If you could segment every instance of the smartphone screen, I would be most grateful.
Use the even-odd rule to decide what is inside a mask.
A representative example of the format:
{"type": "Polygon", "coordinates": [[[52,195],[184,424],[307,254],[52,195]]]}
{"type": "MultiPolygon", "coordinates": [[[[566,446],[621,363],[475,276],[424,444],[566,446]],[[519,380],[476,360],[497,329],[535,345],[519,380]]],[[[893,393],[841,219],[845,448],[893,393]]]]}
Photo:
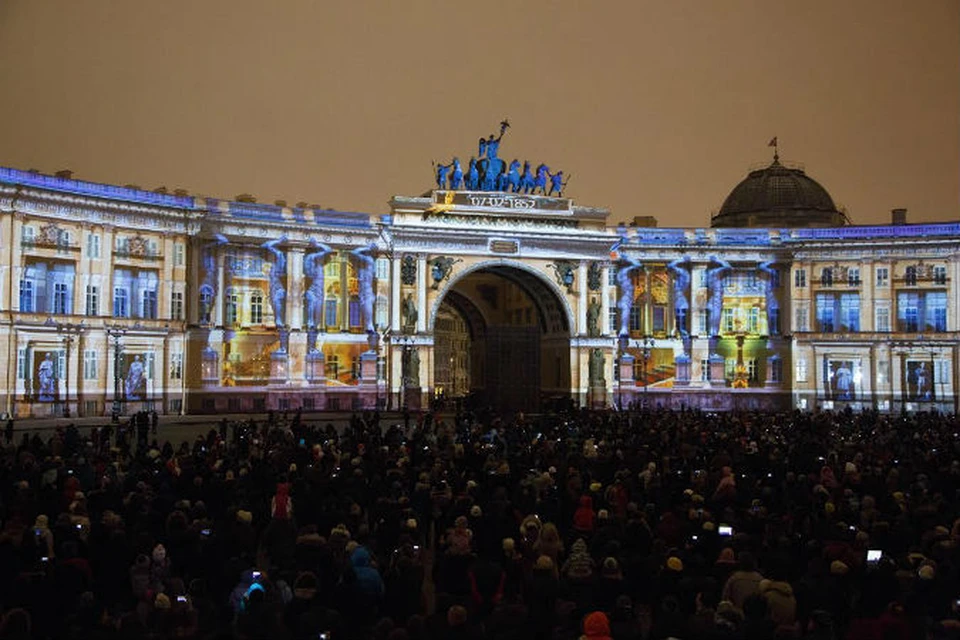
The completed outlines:
{"type": "Polygon", "coordinates": [[[718,527],[718,534],[721,536],[730,536],[733,534],[733,530],[731,526],[722,525],[718,527]]]}
{"type": "Polygon", "coordinates": [[[871,549],[867,551],[867,563],[875,563],[879,562],[882,556],[882,550],[876,549],[871,549]]]}

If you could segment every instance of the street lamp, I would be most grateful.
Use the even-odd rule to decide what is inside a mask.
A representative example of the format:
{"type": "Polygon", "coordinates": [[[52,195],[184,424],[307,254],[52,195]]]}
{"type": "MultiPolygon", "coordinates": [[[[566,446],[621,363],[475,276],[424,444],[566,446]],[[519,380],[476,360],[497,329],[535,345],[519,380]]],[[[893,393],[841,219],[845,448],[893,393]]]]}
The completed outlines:
{"type": "Polygon", "coordinates": [[[65,369],[65,392],[64,396],[65,402],[63,417],[70,418],[70,400],[69,396],[70,386],[70,361],[71,347],[73,343],[86,329],[81,320],[81,324],[65,323],[57,323],[57,330],[65,347],[66,364],[65,369]]]}
{"type": "MultiPolygon", "coordinates": [[[[381,407],[381,381],[386,382],[387,378],[386,371],[387,363],[386,356],[389,352],[389,343],[391,332],[389,325],[378,329],[379,338],[377,348],[377,352],[378,356],[376,369],[377,401],[376,405],[377,410],[386,409],[386,406],[381,407]],[[380,360],[382,356],[384,359],[384,375],[381,377],[380,360]],[[387,348],[383,348],[386,344],[387,348]]],[[[387,400],[383,405],[389,404],[389,389],[387,400]]]]}
{"type": "Polygon", "coordinates": [[[654,339],[651,336],[647,335],[638,341],[643,361],[643,369],[642,367],[644,384],[644,400],[643,404],[645,410],[647,407],[648,383],[647,372],[648,362],[651,355],[652,349],[655,343],[654,339]]]}
{"type": "Polygon", "coordinates": [[[406,406],[406,393],[409,376],[409,369],[411,365],[409,361],[409,356],[411,345],[415,338],[411,335],[401,334],[391,336],[393,340],[401,345],[401,392],[398,404],[398,409],[403,410],[406,406]]]}
{"type": "Polygon", "coordinates": [[[120,371],[121,359],[121,339],[127,333],[127,328],[119,324],[114,324],[110,325],[105,325],[105,331],[108,336],[113,339],[114,353],[114,391],[112,411],[112,422],[119,422],[119,417],[122,411],[121,390],[121,375],[120,371]]]}

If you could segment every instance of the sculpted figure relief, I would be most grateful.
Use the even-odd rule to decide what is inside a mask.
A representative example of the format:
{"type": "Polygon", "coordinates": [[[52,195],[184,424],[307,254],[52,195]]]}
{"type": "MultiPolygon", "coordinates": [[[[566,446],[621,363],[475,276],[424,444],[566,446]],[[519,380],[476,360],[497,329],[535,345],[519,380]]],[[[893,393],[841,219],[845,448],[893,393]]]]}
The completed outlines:
{"type": "Polygon", "coordinates": [[[376,247],[372,244],[355,249],[351,252],[357,259],[359,263],[358,269],[359,295],[362,313],[362,319],[364,330],[368,333],[374,331],[374,302],[373,281],[375,270],[375,260],[371,254],[375,251],[376,247]]]}
{"type": "Polygon", "coordinates": [[[324,258],[334,250],[312,238],[311,247],[315,250],[304,257],[304,274],[312,280],[305,294],[307,306],[307,326],[312,329],[323,325],[323,309],[325,293],[324,258]]]}
{"type": "Polygon", "coordinates": [[[768,328],[768,334],[773,335],[779,333],[777,325],[778,324],[779,306],[774,289],[774,281],[779,275],[776,269],[772,267],[774,261],[767,261],[759,263],[758,268],[767,274],[767,279],[765,283],[765,293],[766,309],[768,328]]]}
{"type": "Polygon", "coordinates": [[[126,399],[131,400],[136,400],[141,399],[142,393],[141,387],[144,382],[144,364],[141,360],[139,355],[135,355],[133,360],[129,365],[125,382],[126,399]]]}
{"type": "Polygon", "coordinates": [[[278,248],[287,240],[287,236],[283,234],[280,238],[265,242],[261,246],[273,255],[273,263],[270,269],[269,276],[270,296],[275,318],[275,324],[279,327],[285,326],[285,310],[284,305],[286,294],[286,290],[283,284],[283,279],[286,273],[286,256],[284,251],[278,248]]]}
{"type": "Polygon", "coordinates": [[[402,321],[403,327],[415,328],[418,320],[418,312],[416,302],[412,293],[408,293],[403,301],[402,310],[402,321]]]}
{"type": "Polygon", "coordinates": [[[39,401],[50,401],[54,400],[54,368],[51,354],[48,352],[38,368],[39,390],[39,401]]]}
{"type": "Polygon", "coordinates": [[[719,335],[724,292],[723,281],[723,274],[732,269],[732,265],[728,262],[716,256],[711,256],[711,265],[717,265],[708,269],[708,284],[710,293],[708,303],[710,331],[710,336],[715,336],[719,335]]]}
{"type": "Polygon", "coordinates": [[[589,363],[589,378],[591,386],[605,386],[605,379],[604,375],[605,361],[603,350],[598,348],[592,350],[589,363]]]}
{"type": "Polygon", "coordinates": [[[601,333],[599,325],[599,320],[602,308],[599,302],[594,297],[588,306],[587,313],[587,331],[589,337],[598,337],[601,333]]]}
{"type": "Polygon", "coordinates": [[[674,274],[673,282],[674,286],[674,300],[675,320],[677,329],[682,337],[686,338],[689,334],[688,328],[689,302],[687,296],[687,292],[691,277],[688,268],[690,261],[689,255],[671,262],[667,265],[668,269],[674,274]]]}

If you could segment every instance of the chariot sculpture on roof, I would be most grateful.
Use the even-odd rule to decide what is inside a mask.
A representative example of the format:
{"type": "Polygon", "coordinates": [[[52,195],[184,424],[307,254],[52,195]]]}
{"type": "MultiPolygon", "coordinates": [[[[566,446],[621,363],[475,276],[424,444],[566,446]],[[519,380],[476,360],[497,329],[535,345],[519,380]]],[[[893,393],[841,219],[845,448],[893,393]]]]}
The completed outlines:
{"type": "Polygon", "coordinates": [[[491,134],[486,138],[481,137],[478,142],[478,155],[471,158],[465,170],[458,157],[453,157],[448,164],[433,162],[437,190],[447,190],[488,191],[561,197],[569,180],[569,174],[565,179],[563,171],[551,172],[549,166],[543,163],[539,164],[535,176],[531,171],[531,164],[528,160],[522,163],[517,159],[513,159],[509,164],[499,157],[501,140],[511,125],[507,118],[500,122],[499,135],[491,134]]]}

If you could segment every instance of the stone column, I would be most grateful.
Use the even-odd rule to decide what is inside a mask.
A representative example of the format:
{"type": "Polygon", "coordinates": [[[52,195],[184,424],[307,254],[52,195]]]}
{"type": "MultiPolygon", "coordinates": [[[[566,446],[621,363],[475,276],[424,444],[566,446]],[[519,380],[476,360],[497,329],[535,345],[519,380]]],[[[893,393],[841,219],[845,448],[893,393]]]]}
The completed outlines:
{"type": "Polygon", "coordinates": [[[588,291],[587,280],[587,265],[585,261],[581,261],[578,269],[577,282],[579,293],[577,320],[577,334],[582,335],[587,335],[588,331],[587,324],[588,291]]]}
{"type": "Polygon", "coordinates": [[[339,310],[339,329],[344,332],[349,332],[349,310],[351,298],[349,288],[349,273],[351,264],[348,252],[341,252],[338,258],[341,264],[340,273],[341,304],[339,310]]]}
{"type": "Polygon", "coordinates": [[[419,255],[417,261],[417,308],[418,312],[417,327],[417,333],[427,332],[427,318],[429,311],[427,308],[427,262],[425,256],[419,255]]]}
{"type": "Polygon", "coordinates": [[[287,252],[287,262],[286,285],[287,295],[285,302],[287,324],[290,329],[299,331],[302,327],[303,321],[303,296],[302,285],[304,281],[303,268],[304,249],[300,247],[291,247],[287,252]]]}
{"type": "Polygon", "coordinates": [[[401,260],[399,257],[394,257],[391,262],[390,284],[391,284],[390,309],[391,317],[390,324],[392,333],[401,331],[401,316],[400,314],[402,302],[401,295],[401,282],[400,278],[401,260]]]}
{"type": "Polygon", "coordinates": [[[115,247],[114,228],[109,225],[105,225],[101,248],[102,250],[100,298],[99,303],[100,316],[112,317],[113,286],[113,256],[115,247]]]}
{"type": "Polygon", "coordinates": [[[217,290],[214,297],[213,303],[214,307],[213,319],[213,324],[218,327],[222,327],[224,323],[225,289],[226,280],[225,271],[225,253],[222,248],[218,246],[215,250],[216,251],[217,279],[217,290]]]}
{"type": "Polygon", "coordinates": [[[602,335],[609,335],[613,329],[609,324],[609,289],[610,291],[609,280],[610,268],[609,265],[602,267],[601,300],[601,319],[599,325],[602,335]]]}

